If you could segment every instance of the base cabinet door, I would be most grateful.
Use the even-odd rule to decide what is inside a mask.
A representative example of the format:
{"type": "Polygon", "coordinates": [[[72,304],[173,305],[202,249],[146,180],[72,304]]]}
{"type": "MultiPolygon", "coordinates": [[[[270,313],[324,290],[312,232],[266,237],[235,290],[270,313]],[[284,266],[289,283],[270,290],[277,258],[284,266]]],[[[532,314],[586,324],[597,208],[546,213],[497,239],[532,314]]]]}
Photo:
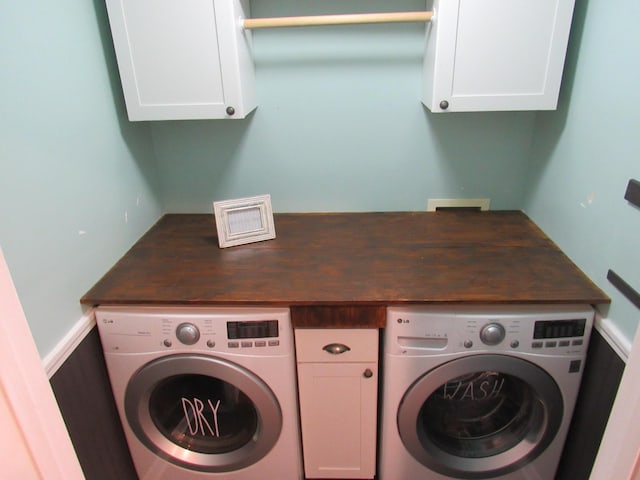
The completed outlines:
{"type": "Polygon", "coordinates": [[[298,376],[302,438],[306,479],[348,478],[369,479],[375,477],[378,376],[377,354],[378,346],[378,330],[302,330],[296,332],[296,346],[298,354],[298,376]],[[350,349],[341,354],[330,353],[322,349],[328,345],[343,345],[350,349]],[[312,354],[305,362],[305,355],[299,352],[314,349],[319,355],[312,354]]]}
{"type": "Polygon", "coordinates": [[[250,47],[251,33],[241,27],[241,19],[248,16],[249,0],[106,0],[109,19],[129,120],[156,120],[242,118],[255,108],[254,70],[250,47]]]}

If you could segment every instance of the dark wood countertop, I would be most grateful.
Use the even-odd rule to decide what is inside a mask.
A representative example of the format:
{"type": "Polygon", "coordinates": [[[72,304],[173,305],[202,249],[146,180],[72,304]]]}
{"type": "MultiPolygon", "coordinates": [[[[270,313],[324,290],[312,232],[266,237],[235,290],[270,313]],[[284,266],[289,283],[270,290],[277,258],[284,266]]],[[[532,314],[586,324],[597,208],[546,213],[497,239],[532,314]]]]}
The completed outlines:
{"type": "MultiPolygon", "coordinates": [[[[610,301],[524,213],[515,211],[457,212],[421,212],[274,214],[277,239],[224,249],[219,249],[213,214],[169,214],[161,218],[80,301],[85,304],[267,305],[294,307],[299,324],[313,327],[318,310],[331,314],[353,312],[356,306],[379,317],[385,305],[403,303],[547,304],[574,303],[602,304],[610,301]]],[[[356,312],[351,321],[358,323],[356,312]]]]}

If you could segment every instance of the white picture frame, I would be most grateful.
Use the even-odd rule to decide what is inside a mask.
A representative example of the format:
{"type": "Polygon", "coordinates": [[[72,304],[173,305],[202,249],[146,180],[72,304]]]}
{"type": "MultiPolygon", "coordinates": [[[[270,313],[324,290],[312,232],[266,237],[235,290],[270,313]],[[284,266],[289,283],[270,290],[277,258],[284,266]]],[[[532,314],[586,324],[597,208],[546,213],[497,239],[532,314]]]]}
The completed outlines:
{"type": "Polygon", "coordinates": [[[268,240],[276,238],[270,195],[263,195],[213,202],[214,214],[220,249],[244,244],[268,240]]]}

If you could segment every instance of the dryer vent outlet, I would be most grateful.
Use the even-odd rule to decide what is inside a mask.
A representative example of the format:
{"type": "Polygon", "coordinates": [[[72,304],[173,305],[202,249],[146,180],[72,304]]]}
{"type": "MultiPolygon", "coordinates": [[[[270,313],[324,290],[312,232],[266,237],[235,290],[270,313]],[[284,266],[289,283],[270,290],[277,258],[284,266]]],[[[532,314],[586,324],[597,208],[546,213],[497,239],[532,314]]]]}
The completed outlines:
{"type": "Polygon", "coordinates": [[[490,199],[482,198],[453,198],[451,199],[428,199],[427,206],[427,211],[433,212],[436,211],[457,210],[484,211],[490,210],[490,199]]]}

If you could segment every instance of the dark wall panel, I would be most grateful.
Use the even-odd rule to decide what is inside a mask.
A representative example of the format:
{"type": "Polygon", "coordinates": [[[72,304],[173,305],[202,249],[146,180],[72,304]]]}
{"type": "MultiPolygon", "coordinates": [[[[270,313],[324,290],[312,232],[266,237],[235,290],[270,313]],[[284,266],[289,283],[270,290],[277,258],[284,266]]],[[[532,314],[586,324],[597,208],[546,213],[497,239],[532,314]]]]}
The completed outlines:
{"type": "Polygon", "coordinates": [[[87,480],[138,480],[133,466],[112,394],[97,330],[95,327],[86,337],[50,380],[81,465],[87,480]]]}
{"type": "Polygon", "coordinates": [[[555,480],[588,480],[591,472],[618,388],[625,364],[598,332],[594,330],[591,339],[580,392],[565,447],[555,480]]]}

